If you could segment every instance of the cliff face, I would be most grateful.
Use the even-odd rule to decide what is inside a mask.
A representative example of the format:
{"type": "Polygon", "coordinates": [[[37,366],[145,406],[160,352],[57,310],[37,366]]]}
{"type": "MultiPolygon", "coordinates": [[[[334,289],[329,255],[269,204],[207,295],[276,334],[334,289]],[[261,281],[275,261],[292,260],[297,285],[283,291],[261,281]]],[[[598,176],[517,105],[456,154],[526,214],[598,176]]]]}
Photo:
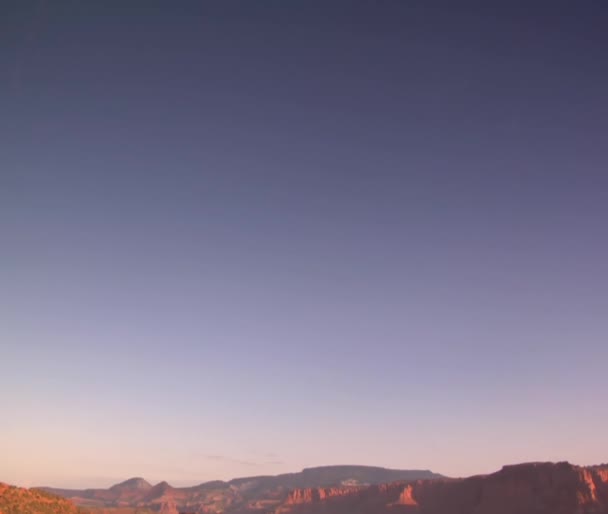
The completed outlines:
{"type": "Polygon", "coordinates": [[[321,501],[337,497],[353,495],[365,488],[359,487],[343,486],[345,487],[327,487],[312,488],[296,489],[289,492],[285,505],[307,504],[321,501]]]}
{"type": "Polygon", "coordinates": [[[497,473],[464,479],[403,482],[364,487],[325,488],[293,490],[284,505],[277,509],[277,514],[315,514],[319,512],[326,514],[375,514],[392,511],[427,514],[608,514],[608,466],[601,466],[584,468],[565,463],[532,463],[505,467],[497,473]]]}

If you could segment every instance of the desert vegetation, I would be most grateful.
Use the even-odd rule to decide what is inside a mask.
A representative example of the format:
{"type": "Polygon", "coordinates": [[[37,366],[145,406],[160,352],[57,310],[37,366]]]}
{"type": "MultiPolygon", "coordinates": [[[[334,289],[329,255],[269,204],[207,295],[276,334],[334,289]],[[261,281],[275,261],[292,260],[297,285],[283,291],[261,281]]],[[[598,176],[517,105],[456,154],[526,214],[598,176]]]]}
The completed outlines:
{"type": "Polygon", "coordinates": [[[0,514],[89,514],[89,511],[78,507],[70,501],[45,491],[36,489],[25,489],[0,483],[0,514]]]}

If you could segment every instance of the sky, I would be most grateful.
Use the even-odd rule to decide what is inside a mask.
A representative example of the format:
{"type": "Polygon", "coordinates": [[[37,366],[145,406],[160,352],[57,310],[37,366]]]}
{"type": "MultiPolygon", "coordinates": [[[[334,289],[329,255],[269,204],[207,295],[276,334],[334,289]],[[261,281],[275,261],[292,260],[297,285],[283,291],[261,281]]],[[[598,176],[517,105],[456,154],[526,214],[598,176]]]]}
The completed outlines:
{"type": "Polygon", "coordinates": [[[430,470],[452,476],[491,472],[508,463],[545,460],[590,464],[608,461],[606,390],[608,386],[608,71],[608,7],[602,2],[494,2],[306,1],[94,2],[1,1],[0,10],[0,424],[0,481],[26,486],[103,487],[135,475],[183,486],[213,479],[295,471],[314,465],[359,464],[430,470]]]}

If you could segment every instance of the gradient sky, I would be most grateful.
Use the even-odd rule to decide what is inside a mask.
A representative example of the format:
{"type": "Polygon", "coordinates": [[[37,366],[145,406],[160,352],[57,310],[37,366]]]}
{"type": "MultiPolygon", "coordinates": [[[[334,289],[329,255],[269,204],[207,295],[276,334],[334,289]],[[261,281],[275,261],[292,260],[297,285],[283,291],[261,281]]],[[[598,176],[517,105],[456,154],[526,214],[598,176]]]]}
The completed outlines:
{"type": "Polygon", "coordinates": [[[566,459],[581,465],[608,461],[608,372],[608,9],[604,2],[476,2],[379,1],[49,2],[23,0],[0,2],[0,250],[0,480],[21,485],[105,486],[133,475],[185,485],[217,478],[296,471],[306,466],[349,463],[428,469],[455,476],[494,471],[507,462],[566,459]]]}

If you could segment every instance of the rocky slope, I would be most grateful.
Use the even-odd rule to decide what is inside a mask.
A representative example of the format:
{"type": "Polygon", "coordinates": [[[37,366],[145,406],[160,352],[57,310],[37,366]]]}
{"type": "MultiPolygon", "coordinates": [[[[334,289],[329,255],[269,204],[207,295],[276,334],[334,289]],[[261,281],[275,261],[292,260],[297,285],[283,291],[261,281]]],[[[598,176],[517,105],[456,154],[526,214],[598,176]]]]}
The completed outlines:
{"type": "Polygon", "coordinates": [[[82,514],[81,510],[77,508],[75,504],[68,500],[51,494],[47,492],[34,489],[24,489],[0,483],[0,514],[82,514]]]}
{"type": "Polygon", "coordinates": [[[429,514],[608,514],[608,466],[584,467],[575,466],[568,463],[531,463],[504,467],[498,473],[464,479],[402,482],[371,486],[339,488],[313,488],[292,491],[284,504],[277,508],[276,514],[378,514],[384,512],[395,512],[429,514]]]}

